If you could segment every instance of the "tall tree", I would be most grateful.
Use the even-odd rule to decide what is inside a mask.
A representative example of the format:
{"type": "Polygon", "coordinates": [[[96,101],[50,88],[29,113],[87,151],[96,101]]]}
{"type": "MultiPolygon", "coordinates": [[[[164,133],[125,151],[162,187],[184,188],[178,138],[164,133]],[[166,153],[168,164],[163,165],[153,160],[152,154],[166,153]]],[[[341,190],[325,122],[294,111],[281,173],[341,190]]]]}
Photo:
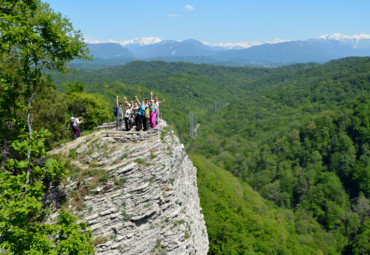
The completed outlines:
{"type": "Polygon", "coordinates": [[[53,11],[48,4],[43,3],[39,0],[0,0],[0,112],[1,127],[0,132],[1,163],[0,167],[0,252],[4,251],[9,254],[90,254],[94,252],[91,233],[84,224],[77,224],[74,216],[64,211],[61,212],[58,221],[54,224],[48,224],[44,223],[48,211],[41,202],[44,192],[43,183],[57,180],[64,176],[63,164],[51,159],[47,159],[44,144],[44,140],[48,133],[42,130],[34,132],[32,124],[32,111],[36,93],[39,87],[48,85],[42,74],[45,69],[65,71],[67,63],[75,58],[88,58],[86,46],[83,42],[82,34],[74,29],[69,21],[60,14],[53,11]]]}
{"type": "MultiPolygon", "coordinates": [[[[16,87],[23,86],[22,94],[27,101],[26,112],[26,126],[30,139],[32,139],[32,124],[31,113],[32,105],[37,87],[41,85],[42,70],[48,69],[64,71],[68,62],[75,58],[87,58],[86,49],[81,32],[74,30],[71,23],[59,13],[55,13],[50,9],[49,5],[38,0],[16,1],[12,5],[7,1],[2,2],[0,25],[1,32],[0,43],[1,43],[0,54],[14,56],[9,60],[18,62],[21,67],[18,70],[17,76],[21,77],[22,84],[16,83],[11,85],[16,87]]],[[[30,162],[30,150],[28,150],[27,161],[30,162]]],[[[30,163],[27,171],[27,176],[29,176],[30,169],[30,163]]],[[[27,178],[27,185],[29,182],[29,178],[27,178]]]]}

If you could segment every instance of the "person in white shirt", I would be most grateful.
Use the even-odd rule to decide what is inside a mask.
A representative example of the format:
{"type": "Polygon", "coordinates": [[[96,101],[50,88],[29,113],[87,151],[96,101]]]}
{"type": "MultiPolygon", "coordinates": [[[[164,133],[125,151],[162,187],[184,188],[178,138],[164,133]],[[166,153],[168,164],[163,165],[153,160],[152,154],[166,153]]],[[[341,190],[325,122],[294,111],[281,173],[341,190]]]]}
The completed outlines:
{"type": "Polygon", "coordinates": [[[132,116],[132,112],[131,108],[129,104],[126,104],[125,107],[125,112],[124,119],[125,123],[126,131],[130,131],[131,130],[133,125],[132,116]]]}
{"type": "Polygon", "coordinates": [[[83,121],[82,122],[81,117],[76,117],[78,118],[75,118],[72,125],[73,133],[73,140],[77,139],[76,138],[76,134],[78,139],[79,136],[80,138],[80,131],[78,127],[78,125],[82,123],[83,121]]]}

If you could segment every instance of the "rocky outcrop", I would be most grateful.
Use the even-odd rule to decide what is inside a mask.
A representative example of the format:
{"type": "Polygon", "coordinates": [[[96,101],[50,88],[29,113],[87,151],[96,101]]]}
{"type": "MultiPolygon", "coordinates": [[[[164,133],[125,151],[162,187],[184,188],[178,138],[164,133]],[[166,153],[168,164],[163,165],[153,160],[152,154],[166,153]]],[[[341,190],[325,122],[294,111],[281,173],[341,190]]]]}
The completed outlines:
{"type": "Polygon", "coordinates": [[[95,242],[98,254],[208,254],[208,238],[204,220],[199,203],[196,175],[196,170],[179,140],[167,126],[165,122],[161,121],[157,128],[144,132],[113,132],[101,131],[73,142],[53,151],[52,154],[61,154],[69,157],[76,170],[62,186],[69,199],[68,207],[90,226],[95,236],[95,242]]]}

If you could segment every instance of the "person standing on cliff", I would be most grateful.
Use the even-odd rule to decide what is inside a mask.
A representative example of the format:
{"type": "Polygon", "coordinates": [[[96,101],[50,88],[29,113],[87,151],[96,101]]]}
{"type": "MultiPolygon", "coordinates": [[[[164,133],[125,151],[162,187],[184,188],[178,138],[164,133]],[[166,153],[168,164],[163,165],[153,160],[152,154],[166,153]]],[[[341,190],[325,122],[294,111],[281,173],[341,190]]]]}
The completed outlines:
{"type": "Polygon", "coordinates": [[[135,98],[139,106],[138,119],[138,126],[136,128],[137,131],[140,131],[143,127],[145,116],[145,102],[146,101],[142,100],[141,104],[140,101],[136,95],[135,98]]]}
{"type": "MultiPolygon", "coordinates": [[[[155,97],[155,101],[154,103],[156,107],[157,110],[156,115],[156,125],[158,125],[160,112],[159,109],[159,105],[167,100],[163,99],[162,101],[159,101],[158,96],[155,97]]],[[[153,92],[151,92],[151,100],[153,100],[153,92]]]]}
{"type": "Polygon", "coordinates": [[[125,114],[124,119],[126,130],[126,131],[130,131],[132,129],[133,123],[132,118],[132,114],[130,106],[127,103],[125,106],[125,114]]]}
{"type": "Polygon", "coordinates": [[[120,102],[118,102],[118,94],[116,97],[116,103],[117,107],[116,112],[117,113],[116,116],[116,128],[117,132],[118,130],[122,131],[122,127],[124,115],[123,112],[122,103],[120,102]]]}
{"type": "Polygon", "coordinates": [[[156,126],[156,120],[157,110],[158,110],[154,102],[154,100],[151,100],[149,110],[150,108],[150,123],[152,128],[155,128],[156,126]]]}

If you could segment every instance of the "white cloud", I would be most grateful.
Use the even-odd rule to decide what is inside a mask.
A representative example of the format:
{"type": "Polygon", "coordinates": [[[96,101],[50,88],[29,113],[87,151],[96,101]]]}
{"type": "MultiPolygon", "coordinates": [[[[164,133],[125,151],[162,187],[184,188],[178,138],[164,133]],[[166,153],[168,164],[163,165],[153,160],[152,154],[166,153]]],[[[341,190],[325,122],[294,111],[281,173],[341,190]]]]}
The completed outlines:
{"type": "Polygon", "coordinates": [[[169,14],[166,16],[174,18],[181,16],[177,14],[169,14]]]}
{"type": "Polygon", "coordinates": [[[194,7],[190,5],[185,5],[184,8],[185,10],[190,11],[194,10],[194,7]]]}

